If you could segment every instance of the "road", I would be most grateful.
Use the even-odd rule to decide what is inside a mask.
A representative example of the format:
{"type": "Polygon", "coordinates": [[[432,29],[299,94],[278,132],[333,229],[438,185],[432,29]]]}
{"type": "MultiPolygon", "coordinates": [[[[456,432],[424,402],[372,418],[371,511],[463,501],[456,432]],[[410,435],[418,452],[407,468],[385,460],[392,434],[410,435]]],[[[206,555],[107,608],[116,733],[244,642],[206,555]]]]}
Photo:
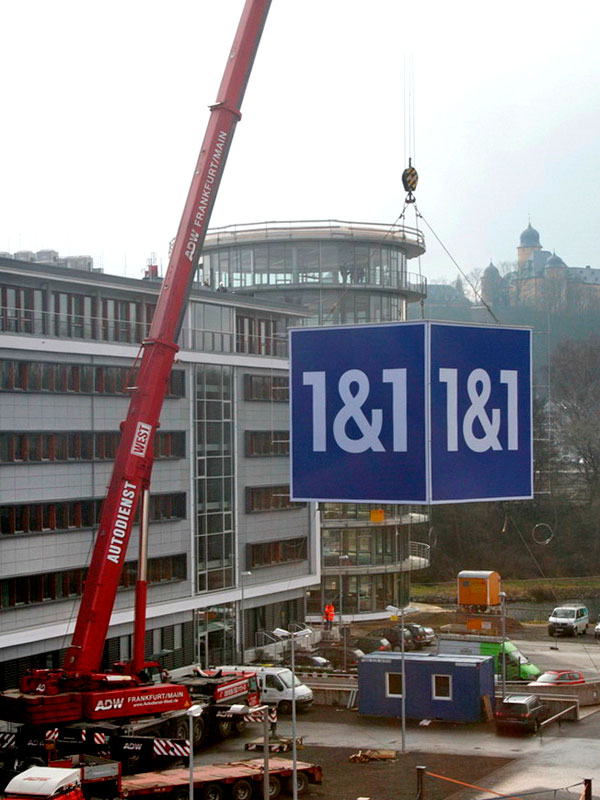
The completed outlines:
{"type": "Polygon", "coordinates": [[[545,640],[526,640],[516,639],[512,640],[527,657],[542,670],[552,669],[571,668],[581,671],[588,680],[600,678],[600,640],[596,640],[589,633],[585,636],[573,637],[549,637],[545,640]]]}

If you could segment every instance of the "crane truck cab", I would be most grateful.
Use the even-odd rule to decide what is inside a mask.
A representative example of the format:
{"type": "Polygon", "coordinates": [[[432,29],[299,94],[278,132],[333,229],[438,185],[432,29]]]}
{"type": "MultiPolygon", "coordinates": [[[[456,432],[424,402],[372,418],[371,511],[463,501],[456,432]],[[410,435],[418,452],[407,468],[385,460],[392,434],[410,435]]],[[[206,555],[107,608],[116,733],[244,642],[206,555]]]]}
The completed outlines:
{"type": "Polygon", "coordinates": [[[279,713],[286,714],[291,713],[294,700],[298,709],[307,709],[313,702],[314,698],[312,690],[300,681],[289,668],[284,667],[251,665],[249,666],[220,666],[223,674],[233,671],[253,672],[256,676],[260,697],[260,702],[276,706],[279,713]]]}

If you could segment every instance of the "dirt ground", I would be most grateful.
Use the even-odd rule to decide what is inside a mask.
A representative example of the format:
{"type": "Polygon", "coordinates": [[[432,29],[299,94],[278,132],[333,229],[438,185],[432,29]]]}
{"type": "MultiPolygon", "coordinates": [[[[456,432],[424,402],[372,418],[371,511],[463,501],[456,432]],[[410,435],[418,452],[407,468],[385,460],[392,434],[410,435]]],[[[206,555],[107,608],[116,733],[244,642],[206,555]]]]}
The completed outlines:
{"type": "MultiPolygon", "coordinates": [[[[356,800],[361,797],[373,800],[415,800],[417,788],[417,766],[425,766],[427,771],[449,778],[486,787],[485,777],[513,759],[467,755],[449,755],[441,753],[413,752],[402,754],[399,746],[393,760],[356,763],[349,760],[350,756],[359,751],[332,743],[331,747],[306,745],[297,751],[298,760],[320,765],[323,771],[323,782],[320,786],[311,784],[307,796],[311,800],[356,800]]],[[[443,800],[465,787],[455,783],[426,776],[424,788],[426,800],[443,800]]],[[[332,708],[324,706],[314,706],[310,712],[311,722],[318,722],[322,720],[324,724],[331,719],[332,708]]],[[[352,716],[353,712],[338,708],[335,712],[339,719],[352,716]]]]}
{"type": "MultiPolygon", "coordinates": [[[[432,627],[436,633],[440,633],[449,626],[464,625],[468,617],[465,613],[443,610],[433,606],[431,607],[424,607],[422,611],[411,613],[409,621],[432,627]]],[[[523,623],[510,617],[510,608],[507,608],[505,624],[507,637],[535,640],[542,639],[548,639],[547,624],[523,623]]],[[[352,623],[352,633],[356,635],[361,631],[383,627],[381,621],[378,622],[360,623],[352,623]]],[[[499,624],[497,617],[490,616],[488,620],[499,624]]],[[[486,615],[482,615],[481,619],[486,621],[486,615]]]]}

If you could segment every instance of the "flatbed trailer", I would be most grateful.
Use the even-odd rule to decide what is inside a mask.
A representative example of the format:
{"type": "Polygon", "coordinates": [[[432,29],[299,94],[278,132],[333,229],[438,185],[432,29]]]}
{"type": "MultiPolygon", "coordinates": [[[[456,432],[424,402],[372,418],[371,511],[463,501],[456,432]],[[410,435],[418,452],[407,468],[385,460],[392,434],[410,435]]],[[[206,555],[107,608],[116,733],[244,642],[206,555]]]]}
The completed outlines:
{"type": "MultiPolygon", "coordinates": [[[[256,787],[262,787],[264,762],[262,758],[195,767],[193,771],[194,789],[196,795],[204,800],[219,800],[226,792],[235,800],[249,800],[256,787]]],[[[147,799],[160,795],[167,794],[175,800],[188,800],[190,775],[188,769],[172,769],[128,776],[122,779],[122,797],[135,797],[147,799]]],[[[285,758],[269,758],[270,798],[274,800],[282,791],[292,793],[293,761],[285,758]]],[[[297,783],[299,795],[306,791],[310,783],[319,785],[322,781],[322,767],[305,762],[297,762],[297,783]]]]}
{"type": "MultiPolygon", "coordinates": [[[[189,769],[181,768],[122,776],[120,763],[112,760],[80,755],[57,761],[48,767],[34,766],[14,777],[6,787],[3,800],[131,800],[154,800],[160,796],[168,800],[190,800],[190,778],[194,786],[194,797],[198,800],[221,800],[225,797],[235,800],[248,800],[264,786],[264,759],[253,759],[194,767],[191,776],[189,769]]],[[[274,800],[283,792],[293,794],[293,762],[289,759],[277,757],[269,759],[269,798],[274,800]]],[[[322,783],[322,771],[320,766],[301,761],[296,763],[297,795],[305,794],[309,785],[322,783]]]]}

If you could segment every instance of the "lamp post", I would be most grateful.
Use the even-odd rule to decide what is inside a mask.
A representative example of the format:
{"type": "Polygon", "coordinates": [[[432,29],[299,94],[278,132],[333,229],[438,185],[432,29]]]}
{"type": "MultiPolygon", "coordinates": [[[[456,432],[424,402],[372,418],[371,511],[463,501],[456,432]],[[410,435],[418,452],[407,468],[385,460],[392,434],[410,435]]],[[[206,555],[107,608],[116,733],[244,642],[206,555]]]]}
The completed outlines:
{"type": "Polygon", "coordinates": [[[501,626],[502,648],[501,675],[501,685],[502,699],[504,700],[506,693],[506,622],[505,607],[506,593],[502,590],[499,595],[501,610],[501,626]]]}
{"type": "Polygon", "coordinates": [[[244,578],[252,575],[251,571],[242,571],[240,574],[240,590],[241,588],[240,603],[240,663],[244,664],[245,644],[245,618],[244,595],[244,578]]]}
{"type": "Polygon", "coordinates": [[[275,628],[273,632],[277,635],[284,638],[290,637],[291,662],[292,680],[291,694],[292,716],[292,750],[293,770],[292,774],[293,800],[298,800],[297,771],[296,710],[296,698],[295,687],[296,683],[295,668],[295,640],[310,635],[310,630],[304,630],[293,632],[279,628],[275,628]]]}
{"type": "Polygon", "coordinates": [[[390,605],[386,607],[386,610],[397,617],[400,610],[401,628],[400,636],[401,652],[401,682],[402,686],[401,705],[401,752],[406,753],[406,707],[405,703],[406,693],[405,666],[405,639],[404,616],[404,606],[401,600],[400,609],[390,605]]]}
{"type": "Polygon", "coordinates": [[[350,561],[350,557],[346,554],[344,555],[339,555],[339,588],[340,592],[339,602],[340,606],[339,619],[339,624],[340,638],[342,642],[342,655],[343,671],[346,672],[347,666],[346,641],[345,637],[343,634],[344,629],[343,626],[343,577],[342,566],[344,562],[350,561]]]}
{"type": "Polygon", "coordinates": [[[189,745],[190,749],[189,760],[189,800],[193,800],[194,796],[194,774],[193,770],[194,766],[194,718],[201,716],[204,710],[203,706],[196,704],[192,704],[187,710],[189,725],[189,745]]]}

